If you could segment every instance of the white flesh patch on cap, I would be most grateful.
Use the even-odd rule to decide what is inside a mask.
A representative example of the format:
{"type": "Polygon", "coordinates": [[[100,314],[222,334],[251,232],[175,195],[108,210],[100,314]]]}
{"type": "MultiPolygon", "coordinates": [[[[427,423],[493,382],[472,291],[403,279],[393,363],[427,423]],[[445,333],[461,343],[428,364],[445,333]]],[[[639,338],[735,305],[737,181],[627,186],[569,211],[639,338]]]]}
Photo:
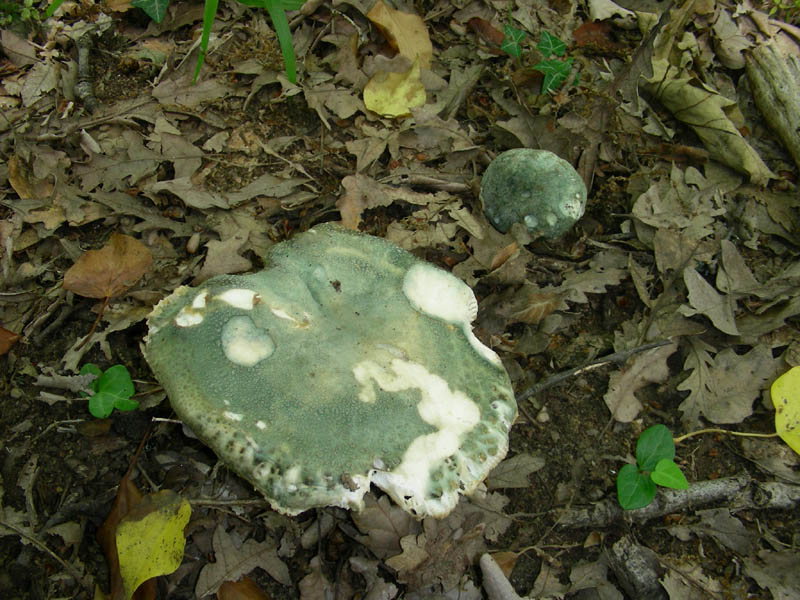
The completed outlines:
{"type": "Polygon", "coordinates": [[[478,306],[472,290],[463,282],[456,277],[431,265],[425,264],[416,264],[409,269],[404,277],[403,286],[403,291],[406,297],[415,309],[419,311],[453,324],[471,323],[477,315],[478,306]]]}
{"type": "Polygon", "coordinates": [[[240,366],[251,367],[270,356],[275,351],[275,344],[267,332],[257,327],[248,316],[238,316],[229,319],[222,329],[221,339],[223,350],[228,360],[240,366]]]}
{"type": "Polygon", "coordinates": [[[203,320],[202,310],[206,307],[207,301],[209,295],[207,290],[201,290],[194,298],[191,304],[182,308],[175,317],[175,324],[179,327],[192,327],[200,324],[203,320]]]}
{"type": "Polygon", "coordinates": [[[455,325],[461,325],[465,336],[474,350],[489,362],[498,366],[503,365],[496,353],[485,345],[473,334],[470,324],[477,316],[478,304],[470,287],[456,277],[431,265],[425,264],[416,264],[409,269],[403,280],[403,292],[413,307],[417,310],[455,325]]]}
{"type": "Polygon", "coordinates": [[[234,307],[246,310],[252,310],[254,306],[258,301],[259,297],[255,291],[241,288],[236,288],[227,290],[214,298],[223,301],[234,307]]]}
{"type": "Polygon", "coordinates": [[[241,421],[243,417],[243,415],[239,413],[235,413],[228,411],[224,411],[223,415],[226,418],[233,421],[241,421]]]}
{"type": "Polygon", "coordinates": [[[417,437],[405,452],[401,463],[390,472],[378,471],[373,474],[372,481],[396,498],[410,497],[412,506],[424,503],[432,471],[441,466],[444,460],[458,452],[463,436],[480,422],[481,414],[478,405],[460,391],[453,391],[443,378],[430,372],[423,365],[394,358],[388,368],[369,360],[361,361],[354,369],[354,374],[362,387],[358,398],[376,398],[371,379],[384,391],[393,392],[409,389],[420,389],[421,399],[417,407],[418,414],[422,420],[438,429],[438,431],[417,437]]]}

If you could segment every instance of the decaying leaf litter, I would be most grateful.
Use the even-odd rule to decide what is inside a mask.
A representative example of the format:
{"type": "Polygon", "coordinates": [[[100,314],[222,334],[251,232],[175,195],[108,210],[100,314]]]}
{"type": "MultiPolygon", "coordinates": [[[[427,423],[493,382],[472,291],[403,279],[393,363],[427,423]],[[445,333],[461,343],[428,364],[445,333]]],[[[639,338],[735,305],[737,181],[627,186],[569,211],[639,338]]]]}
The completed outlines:
{"type": "MultiPolygon", "coordinates": [[[[797,148],[780,123],[797,117],[781,107],[781,93],[798,89],[799,33],[788,14],[768,16],[769,6],[694,0],[671,7],[618,6],[609,3],[439,2],[394,5],[412,19],[370,2],[311,2],[290,17],[299,69],[297,85],[287,80],[267,14],[232,3],[220,5],[200,81],[191,86],[203,6],[174,1],[158,26],[125,4],[69,3],[33,33],[11,27],[2,30],[0,288],[4,448],[0,513],[4,597],[85,597],[123,575],[103,559],[101,525],[125,517],[112,503],[171,489],[192,505],[181,566],[152,585],[171,598],[230,593],[236,579],[248,598],[260,587],[272,598],[457,598],[558,597],[593,589],[603,597],[791,597],[798,594],[797,454],[777,438],[748,438],[709,433],[682,440],[676,458],[690,482],[689,497],[668,490],[638,516],[624,516],[616,503],[614,481],[644,428],[662,422],[678,437],[702,427],[771,434],[775,429],[770,384],[798,362],[797,148]],[[502,356],[522,403],[508,458],[476,493],[444,519],[416,521],[381,495],[370,496],[361,514],[326,508],[289,519],[269,510],[248,485],[225,470],[205,446],[183,435],[139,351],[146,316],[157,301],[181,284],[198,284],[215,275],[259,270],[270,247],[293,234],[330,219],[381,236],[451,271],[474,289],[481,305],[475,333],[502,356]],[[504,236],[487,224],[477,201],[477,181],[492,157],[509,147],[548,148],[576,166],[590,190],[587,213],[574,230],[556,241],[530,240],[517,230],[504,236]],[[140,409],[104,420],[91,419],[76,373],[87,362],[126,365],[135,376],[140,409]],[[129,236],[148,250],[152,265],[138,252],[123,259],[76,288],[65,281],[90,252],[115,247],[112,236],[129,236]],[[545,33],[565,42],[573,68],[563,87],[543,95],[536,43],[545,33]],[[94,43],[91,65],[98,109],[90,114],[76,98],[78,43],[88,31],[94,43]],[[506,24],[527,33],[519,61],[500,50],[506,24]],[[478,559],[487,551],[511,577],[516,593],[490,561],[478,559]],[[551,387],[546,378],[571,369],[570,376],[551,387]],[[786,73],[787,89],[774,86],[774,73],[786,73]],[[631,572],[631,556],[650,568],[631,572]]],[[[165,523],[180,519],[182,503],[172,499],[165,523]]],[[[142,568],[148,577],[173,570],[150,563],[142,568]]]]}

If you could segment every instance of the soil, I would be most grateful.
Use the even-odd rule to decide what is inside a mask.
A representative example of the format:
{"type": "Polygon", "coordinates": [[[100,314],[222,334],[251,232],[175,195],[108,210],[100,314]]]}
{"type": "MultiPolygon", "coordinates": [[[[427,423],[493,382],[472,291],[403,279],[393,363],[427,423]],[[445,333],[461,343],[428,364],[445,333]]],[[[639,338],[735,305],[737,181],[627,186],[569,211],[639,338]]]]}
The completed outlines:
{"type": "MultiPolygon", "coordinates": [[[[110,570],[97,534],[112,511],[121,481],[130,479],[144,494],[169,488],[191,502],[193,510],[181,569],[155,581],[160,598],[195,598],[197,577],[204,566],[215,561],[214,531],[220,526],[273,549],[288,568],[291,584],[284,586],[262,568],[248,571],[270,599],[374,597],[375,580],[356,572],[349,561],[356,556],[378,561],[374,576],[410,597],[458,597],[432,569],[393,566],[364,539],[366,533],[346,510],[322,507],[291,518],[276,514],[249,484],[228,470],[203,443],[186,435],[140,352],[147,325],[140,318],[106,336],[104,344],[92,342],[79,364],[126,365],[134,381],[141,409],[94,420],[87,411],[87,398],[73,391],[35,384],[40,374],[71,375],[63,361],[92,327],[102,302],[62,290],[60,281],[82,251],[100,248],[117,231],[163,246],[146,278],[108,304],[112,314],[149,306],[178,284],[190,284],[197,275],[204,249],[189,253],[186,238],[154,230],[134,215],[107,210],[104,218],[73,226],[68,219],[46,233],[42,225],[23,220],[29,243],[19,237],[2,265],[41,267],[35,276],[0,285],[0,317],[23,314],[24,337],[0,358],[0,429],[4,449],[0,472],[0,598],[92,598],[96,586],[108,592],[110,570]],[[300,539],[320,527],[321,538],[304,545],[300,539]],[[326,517],[335,525],[323,530],[326,517]]],[[[549,567],[564,590],[558,598],[633,597],[612,569],[606,581],[619,595],[593,588],[568,591],[573,568],[603,562],[613,544],[626,537],[656,553],[663,569],[686,573],[699,564],[704,579],[686,597],[771,598],[775,592],[743,571],[742,554],[707,531],[693,506],[640,523],[624,519],[607,526],[570,528],[559,525],[564,511],[616,499],[616,474],[632,458],[639,435],[650,425],[663,424],[676,434],[688,432],[683,416],[686,345],[666,359],[669,375],[636,391],[643,408],[630,423],[613,419],[604,400],[616,363],[583,370],[521,402],[519,417],[511,432],[509,457],[529,453],[544,465],[528,475],[528,487],[495,489],[461,503],[492,501],[508,519],[498,536],[485,536],[488,520],[479,526],[481,543],[470,548],[462,581],[482,586],[478,558],[484,551],[515,553],[509,578],[519,594],[528,594],[549,567]]],[[[254,76],[235,71],[247,59],[280,73],[282,64],[276,41],[269,35],[258,37],[251,12],[229,9],[215,34],[231,38],[209,57],[202,77],[230,84],[238,93],[172,113],[193,143],[200,145],[212,134],[211,114],[234,130],[265,139],[291,137],[276,156],[224,150],[204,159],[203,186],[210,192],[238,191],[264,174],[284,169],[286,160],[301,166],[313,184],[313,197],[288,207],[269,197],[248,201],[269,245],[318,223],[341,219],[337,206],[343,177],[356,173],[356,158],[345,146],[366,133],[360,116],[332,117],[328,128],[301,94],[283,95],[279,84],[264,84],[248,102],[254,76]]],[[[501,356],[519,395],[534,384],[619,350],[615,335],[626,323],[647,318],[648,310],[629,276],[568,307],[562,325],[548,332],[532,322],[505,320],[496,304],[517,286],[478,271],[475,291],[482,307],[475,333],[501,356]]],[[[650,178],[670,176],[669,160],[623,152],[624,162],[599,160],[585,216],[572,232],[555,241],[535,240],[524,246],[533,258],[525,267],[528,280],[541,288],[562,285],[566,271],[585,266],[602,249],[614,245],[632,250],[643,264],[655,265],[654,255],[619,225],[632,209],[631,177],[645,161],[650,178]]],[[[160,68],[141,59],[128,60],[125,51],[150,24],[134,11],[118,14],[119,23],[97,39],[92,65],[97,99],[103,107],[149,95],[160,68]]],[[[772,470],[754,459],[740,438],[710,432],[678,443],[676,461],[690,483],[744,476],[755,482],[776,479],[772,470]]],[[[504,81],[506,96],[513,97],[514,61],[494,55],[495,74],[485,74],[454,117],[481,150],[465,169],[480,174],[487,160],[508,147],[495,124],[510,115],[495,101],[496,80],[504,81]]],[[[760,549],[797,551],[800,511],[793,509],[736,509],[726,498],[701,509],[731,508],[755,556],[760,549]]],[[[126,192],[165,218],[192,225],[205,242],[213,239],[210,209],[194,208],[168,192],[147,198],[128,182],[126,192]]],[[[787,241],[767,241],[754,248],[735,241],[761,282],[796,258],[797,248],[787,241]]],[[[358,228],[383,237],[394,223],[412,230],[420,207],[406,201],[366,208],[358,228]]],[[[384,151],[365,172],[378,182],[399,167],[436,169],[448,163],[444,155],[426,163],[425,151],[402,150],[397,158],[384,151]]],[[[448,270],[471,257],[470,236],[461,228],[450,243],[414,248],[414,253],[448,270]]],[[[740,431],[774,434],[774,413],[770,404],[754,397],[752,415],[730,427],[740,431]]],[[[0,220],[11,222],[24,210],[7,167],[1,174],[0,220]]],[[[537,102],[564,115],[573,109],[569,95],[590,94],[596,81],[537,102]]],[[[19,128],[3,132],[2,157],[6,161],[34,136],[19,128]]],[[[773,333],[785,341],[770,348],[777,358],[799,337],[796,316],[773,333]]],[[[455,196],[473,215],[481,212],[469,172],[455,196]]],[[[433,15],[427,23],[438,48],[453,36],[446,18],[433,15]]],[[[74,157],[80,141],[75,134],[46,143],[74,157]]],[[[164,34],[187,46],[197,31],[194,23],[164,34]]],[[[164,160],[152,181],[171,181],[178,166],[164,160]]],[[[245,245],[244,256],[255,270],[264,266],[263,254],[245,245]]],[[[622,30],[618,42],[630,54],[641,40],[622,30]]],[[[750,348],[741,338],[720,336],[741,356],[750,348]]],[[[686,127],[671,121],[685,144],[701,145],[686,127]]],[[[435,560],[446,560],[444,545],[428,546],[435,560]]],[[[305,61],[307,69],[323,54],[318,45],[305,61]]],[[[794,188],[796,173],[771,183],[794,188]]],[[[324,7],[317,9],[318,25],[333,14],[324,7]]],[[[63,18],[66,23],[93,17],[79,12],[63,18]]],[[[652,294],[662,293],[669,282],[657,279],[652,294]]],[[[38,118],[36,105],[17,125],[38,118]]],[[[420,14],[428,14],[434,3],[418,2],[420,14]]],[[[556,2],[550,2],[555,15],[567,12],[556,2]]],[[[600,55],[587,53],[581,60],[600,61],[600,55]]],[[[679,282],[677,304],[687,301],[679,282]]]]}

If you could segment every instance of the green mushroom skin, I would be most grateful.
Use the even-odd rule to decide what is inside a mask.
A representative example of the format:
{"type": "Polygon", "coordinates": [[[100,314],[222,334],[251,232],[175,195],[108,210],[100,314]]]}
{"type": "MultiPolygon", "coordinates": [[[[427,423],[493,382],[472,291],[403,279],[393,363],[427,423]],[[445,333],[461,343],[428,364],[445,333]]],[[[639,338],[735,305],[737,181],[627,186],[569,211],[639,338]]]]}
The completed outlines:
{"type": "Polygon", "coordinates": [[[570,164],[553,153],[543,150],[520,148],[506,151],[497,156],[486,169],[481,182],[480,197],[486,217],[499,232],[506,233],[514,223],[522,223],[534,237],[556,238],[570,229],[584,213],[587,197],[587,191],[583,180],[570,164]]]}
{"type": "Polygon", "coordinates": [[[507,452],[509,430],[518,412],[510,381],[497,355],[474,336],[470,326],[478,307],[471,289],[455,277],[382,239],[324,224],[273,247],[265,270],[249,275],[215,277],[196,288],[182,287],[160,302],[149,317],[144,354],[177,414],[222,460],[261,491],[275,509],[291,516],[313,507],[329,505],[360,509],[371,482],[384,489],[397,503],[416,516],[446,516],[458,502],[459,494],[470,494],[507,452]]]}

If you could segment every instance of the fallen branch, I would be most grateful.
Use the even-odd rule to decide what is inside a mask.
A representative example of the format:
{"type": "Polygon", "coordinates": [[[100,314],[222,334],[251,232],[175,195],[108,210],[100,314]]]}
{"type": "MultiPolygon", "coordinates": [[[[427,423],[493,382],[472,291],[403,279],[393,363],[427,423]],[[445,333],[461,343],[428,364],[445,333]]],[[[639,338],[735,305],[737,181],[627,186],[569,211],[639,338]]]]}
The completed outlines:
{"type": "Polygon", "coordinates": [[[790,510],[800,504],[800,486],[778,482],[760,482],[752,480],[746,475],[732,477],[692,483],[688,490],[659,489],[659,493],[651,504],[640,509],[626,511],[621,508],[615,498],[602,501],[589,507],[568,509],[562,512],[558,520],[558,526],[569,528],[603,528],[623,521],[636,524],[642,524],[650,520],[691,508],[726,500],[732,511],[747,509],[775,509],[790,510]]]}

